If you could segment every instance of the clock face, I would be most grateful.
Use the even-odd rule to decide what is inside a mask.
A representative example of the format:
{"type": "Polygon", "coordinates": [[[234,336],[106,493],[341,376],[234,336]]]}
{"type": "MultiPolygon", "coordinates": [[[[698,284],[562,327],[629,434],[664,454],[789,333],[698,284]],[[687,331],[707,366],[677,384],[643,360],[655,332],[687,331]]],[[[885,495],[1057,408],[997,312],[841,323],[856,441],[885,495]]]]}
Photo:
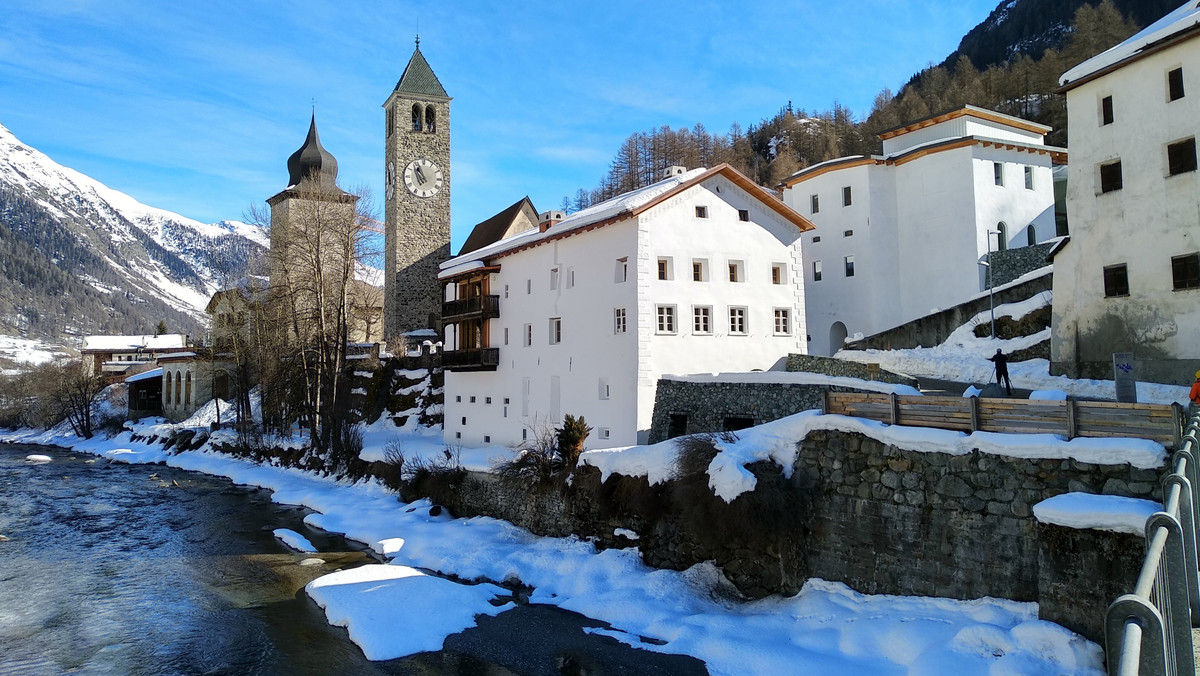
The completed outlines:
{"type": "Polygon", "coordinates": [[[389,161],[386,168],[385,181],[385,187],[386,199],[389,200],[393,199],[395,190],[396,176],[396,170],[394,162],[389,161]]]}
{"type": "Polygon", "coordinates": [[[443,181],[443,177],[439,167],[430,160],[424,158],[413,161],[406,166],[403,173],[404,184],[413,195],[423,198],[431,197],[440,191],[443,181]]]}

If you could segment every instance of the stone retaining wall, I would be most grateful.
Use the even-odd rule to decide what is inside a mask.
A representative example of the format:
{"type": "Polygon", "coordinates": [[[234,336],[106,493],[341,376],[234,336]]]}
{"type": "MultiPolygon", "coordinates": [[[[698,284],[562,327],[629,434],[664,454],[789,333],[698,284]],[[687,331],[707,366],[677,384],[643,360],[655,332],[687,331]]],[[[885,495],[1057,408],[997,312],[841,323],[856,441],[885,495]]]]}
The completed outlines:
{"type": "MultiPolygon", "coordinates": [[[[989,298],[987,294],[959,305],[875,334],[856,341],[848,341],[846,348],[856,350],[875,349],[908,349],[922,346],[931,347],[943,343],[953,331],[980,313],[989,310],[989,298]]],[[[995,290],[994,301],[996,305],[1027,300],[1042,292],[1052,290],[1052,273],[1048,269],[1044,275],[1011,287],[995,290]]]]}
{"type": "Polygon", "coordinates": [[[1035,245],[1008,249],[1001,251],[992,251],[990,260],[991,270],[993,275],[992,286],[1002,286],[1028,273],[1046,266],[1050,264],[1048,256],[1052,248],[1057,244],[1056,240],[1035,245]]]}
{"type": "Polygon", "coordinates": [[[909,375],[896,373],[878,368],[871,368],[868,364],[829,357],[791,353],[787,356],[786,370],[790,372],[805,372],[875,381],[894,384],[901,384],[917,387],[917,379],[909,375]]]}
{"type": "Polygon", "coordinates": [[[682,477],[651,487],[643,477],[611,476],[603,483],[596,469],[582,466],[569,482],[538,490],[472,472],[456,486],[448,505],[457,515],[492,515],[545,535],[575,534],[594,539],[598,546],[639,546],[648,565],[679,569],[713,559],[740,590],[753,597],[774,593],[794,594],[809,576],[844,582],[859,592],[970,598],[990,596],[1040,602],[1040,616],[1068,627],[1094,640],[1101,639],[1104,610],[1113,598],[1133,587],[1145,543],[1139,536],[1040,525],[1030,512],[1034,503],[1071,490],[1161,499],[1160,471],[1065,460],[1017,459],[974,452],[963,456],[902,450],[859,434],[820,430],[802,440],[790,479],[777,466],[761,462],[749,467],[760,481],[757,489],[726,504],[711,493],[705,477],[682,477]],[[614,534],[618,527],[638,533],[636,542],[614,534]]]}

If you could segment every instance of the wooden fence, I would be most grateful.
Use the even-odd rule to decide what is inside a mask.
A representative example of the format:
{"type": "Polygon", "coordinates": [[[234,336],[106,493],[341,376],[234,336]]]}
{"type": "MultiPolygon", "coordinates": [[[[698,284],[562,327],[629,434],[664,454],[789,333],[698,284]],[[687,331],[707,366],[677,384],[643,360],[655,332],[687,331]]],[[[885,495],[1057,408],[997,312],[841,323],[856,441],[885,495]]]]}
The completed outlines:
{"type": "Polygon", "coordinates": [[[891,394],[844,392],[827,392],[825,412],[869,419],[896,425],[919,426],[970,432],[983,431],[1010,433],[1049,433],[1073,437],[1130,437],[1150,439],[1173,449],[1179,446],[1183,409],[1176,405],[1140,404],[1067,400],[1061,401],[939,396],[903,396],[891,394]]]}

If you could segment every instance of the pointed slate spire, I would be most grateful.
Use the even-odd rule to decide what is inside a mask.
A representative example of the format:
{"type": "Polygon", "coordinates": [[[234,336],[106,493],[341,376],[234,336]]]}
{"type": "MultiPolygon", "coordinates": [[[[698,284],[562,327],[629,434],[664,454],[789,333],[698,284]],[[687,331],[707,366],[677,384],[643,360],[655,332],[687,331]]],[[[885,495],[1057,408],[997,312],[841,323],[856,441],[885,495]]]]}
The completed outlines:
{"type": "Polygon", "coordinates": [[[314,111],[307,136],[303,146],[292,154],[287,161],[287,165],[289,173],[289,186],[299,185],[301,181],[315,174],[319,177],[319,186],[331,188],[335,187],[338,170],[336,158],[321,145],[316,127],[314,111]]]}
{"type": "Polygon", "coordinates": [[[446,98],[450,98],[420,51],[418,36],[415,51],[394,90],[403,93],[446,98]]]}

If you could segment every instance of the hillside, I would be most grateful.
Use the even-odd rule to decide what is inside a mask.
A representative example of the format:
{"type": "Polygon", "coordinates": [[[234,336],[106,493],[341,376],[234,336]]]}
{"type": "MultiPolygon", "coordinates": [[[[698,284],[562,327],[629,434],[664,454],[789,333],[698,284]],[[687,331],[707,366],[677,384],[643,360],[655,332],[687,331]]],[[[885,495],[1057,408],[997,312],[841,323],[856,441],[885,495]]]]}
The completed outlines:
{"type": "MultiPolygon", "coordinates": [[[[965,35],[956,49],[939,65],[951,69],[961,56],[968,56],[975,68],[981,70],[1005,63],[1020,55],[1027,55],[1036,60],[1041,58],[1047,49],[1064,49],[1070,35],[1070,26],[1077,10],[1085,4],[1097,4],[1086,0],[1002,0],[988,17],[965,35]]],[[[1182,0],[1112,0],[1113,4],[1126,18],[1140,26],[1146,26],[1180,5],[1182,0]]]]}
{"type": "Polygon", "coordinates": [[[253,260],[265,252],[268,239],[263,229],[237,222],[205,224],[143,204],[80,173],[57,164],[47,156],[21,143],[9,130],[0,125],[0,333],[70,345],[82,335],[96,333],[150,333],[161,319],[171,331],[203,336],[207,320],[202,310],[213,292],[223,281],[241,276],[253,260]]]}

